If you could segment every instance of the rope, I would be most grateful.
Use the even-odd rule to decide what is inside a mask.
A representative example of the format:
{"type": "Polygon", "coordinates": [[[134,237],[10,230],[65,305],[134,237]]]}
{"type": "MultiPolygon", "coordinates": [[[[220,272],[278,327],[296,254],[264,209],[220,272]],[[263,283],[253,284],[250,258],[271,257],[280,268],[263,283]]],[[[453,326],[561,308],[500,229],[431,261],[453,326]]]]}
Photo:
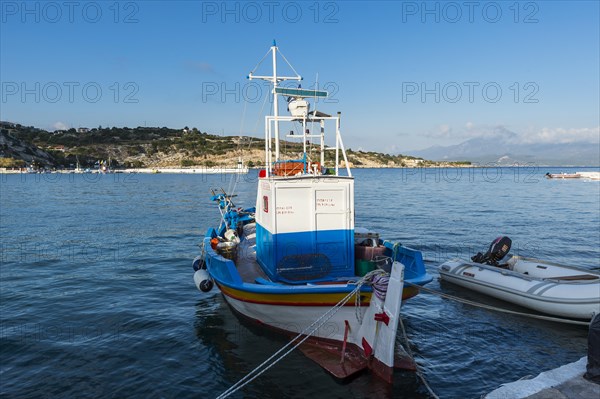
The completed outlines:
{"type": "Polygon", "coordinates": [[[409,355],[413,360],[415,364],[416,369],[416,373],[428,391],[431,396],[435,399],[440,399],[435,393],[426,380],[414,358],[414,354],[413,354],[407,334],[403,323],[402,318],[399,318],[399,324],[406,343],[406,349],[409,355]]]}
{"type": "MultiPolygon", "coordinates": [[[[392,260],[397,260],[397,258],[398,248],[402,246],[403,245],[399,242],[395,242],[393,245],[393,249],[392,260]]],[[[390,243],[391,242],[387,240],[383,242],[385,243],[386,242],[390,243]]]]}
{"type": "MultiPolygon", "coordinates": [[[[240,129],[238,137],[238,141],[237,152],[241,160],[243,154],[243,150],[242,135],[245,122],[245,118],[248,101],[244,100],[244,104],[241,121],[240,125],[240,129]]],[[[237,184],[240,179],[240,174],[235,173],[230,181],[228,190],[233,196],[237,187],[237,184]]],[[[243,163],[242,166],[243,169],[243,163]]]]}
{"type": "Polygon", "coordinates": [[[362,325],[363,315],[362,317],[361,308],[361,300],[360,295],[356,295],[355,298],[355,315],[358,322],[358,323],[362,325]]]}
{"type": "Polygon", "coordinates": [[[404,283],[410,285],[426,292],[440,296],[444,298],[452,300],[473,306],[495,311],[521,316],[548,321],[558,322],[576,325],[589,326],[589,322],[578,321],[548,316],[538,315],[514,311],[489,305],[482,304],[472,301],[447,294],[406,281],[404,283]]]}
{"type": "Polygon", "coordinates": [[[300,75],[293,67],[286,58],[281,51],[280,49],[279,51],[278,51],[281,56],[288,65],[297,76],[301,76],[300,75]]]}
{"type": "Polygon", "coordinates": [[[198,245],[201,249],[201,255],[202,259],[206,259],[206,253],[205,242],[203,239],[202,242],[199,244],[198,245]]]}
{"type": "Polygon", "coordinates": [[[262,58],[259,62],[251,72],[251,74],[255,72],[265,59],[269,54],[271,51],[271,49],[269,49],[265,55],[262,58]]]}
{"type": "Polygon", "coordinates": [[[372,284],[373,291],[377,298],[378,298],[382,301],[385,301],[385,299],[389,282],[389,276],[383,275],[378,275],[373,278],[372,284]]]}
{"type": "MultiPolygon", "coordinates": [[[[256,132],[258,126],[261,121],[261,117],[264,109],[264,107],[270,95],[266,95],[259,113],[259,116],[255,125],[254,128],[253,132],[256,132]]],[[[267,52],[252,71],[251,73],[254,73],[262,63],[267,56],[268,56],[271,51],[271,49],[270,48],[267,52]]],[[[248,145],[247,150],[249,150],[252,144],[253,138],[251,135],[250,138],[248,145]]],[[[247,101],[243,101],[245,102],[243,112],[244,117],[245,117],[246,111],[247,101]]],[[[240,128],[240,138],[242,133],[243,122],[242,120],[242,125],[240,128]]]]}
{"type": "MultiPolygon", "coordinates": [[[[375,269],[365,275],[365,277],[369,275],[373,276],[371,284],[374,294],[381,300],[384,302],[387,290],[387,285],[389,282],[389,274],[381,269],[375,269]],[[385,287],[383,287],[384,281],[385,283],[385,287]]],[[[362,325],[363,316],[361,310],[361,300],[360,295],[355,295],[355,313],[357,321],[362,325]]]]}
{"type": "MultiPolygon", "coordinates": [[[[265,105],[269,97],[270,96],[266,95],[260,110],[256,123],[252,132],[256,132],[259,124],[260,124],[262,118],[264,121],[263,113],[265,105]]],[[[252,144],[253,138],[254,137],[250,136],[250,140],[248,144],[247,151],[248,149],[249,151],[252,144]]]]}
{"type": "MultiPolygon", "coordinates": [[[[513,311],[507,309],[499,308],[488,305],[482,304],[447,294],[406,281],[405,284],[407,284],[429,293],[438,295],[444,298],[457,301],[469,305],[486,309],[515,315],[529,317],[549,321],[559,322],[577,325],[589,326],[588,322],[557,318],[553,317],[513,311]]],[[[433,399],[439,399],[426,380],[417,363],[415,361],[416,371],[417,375],[433,399]]],[[[410,357],[414,359],[414,355],[412,351],[408,337],[401,317],[399,319],[399,324],[406,343],[406,348],[410,357]]]]}
{"type": "MultiPolygon", "coordinates": [[[[240,126],[239,136],[241,140],[241,137],[243,132],[243,128],[245,123],[245,118],[248,101],[245,98],[244,100],[244,104],[240,126]]],[[[240,143],[241,145],[241,141],[240,139],[240,143]]],[[[239,150],[239,145],[238,148],[239,150]]]]}
{"type": "Polygon", "coordinates": [[[374,276],[385,271],[379,270],[375,270],[368,273],[357,282],[355,288],[340,301],[311,324],[280,349],[251,371],[245,376],[217,397],[217,399],[223,399],[233,394],[257,378],[284,358],[295,349],[303,343],[336,314],[339,309],[347,303],[353,295],[360,297],[359,292],[361,287],[366,283],[374,276]],[[276,357],[281,353],[284,352],[289,346],[293,346],[280,356],[276,357]],[[303,336],[305,336],[295,344],[294,343],[303,336]]]}

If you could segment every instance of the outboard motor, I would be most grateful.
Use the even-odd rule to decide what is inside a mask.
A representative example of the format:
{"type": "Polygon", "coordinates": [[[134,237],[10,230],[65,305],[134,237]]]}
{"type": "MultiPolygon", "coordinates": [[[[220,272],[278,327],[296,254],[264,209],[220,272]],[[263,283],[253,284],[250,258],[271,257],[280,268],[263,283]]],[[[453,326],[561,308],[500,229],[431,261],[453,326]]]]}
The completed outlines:
{"type": "Polygon", "coordinates": [[[491,244],[487,252],[483,254],[479,252],[471,258],[472,261],[478,263],[484,263],[489,265],[498,266],[498,262],[504,258],[510,250],[512,242],[510,238],[505,236],[502,236],[495,239],[491,244]]]}

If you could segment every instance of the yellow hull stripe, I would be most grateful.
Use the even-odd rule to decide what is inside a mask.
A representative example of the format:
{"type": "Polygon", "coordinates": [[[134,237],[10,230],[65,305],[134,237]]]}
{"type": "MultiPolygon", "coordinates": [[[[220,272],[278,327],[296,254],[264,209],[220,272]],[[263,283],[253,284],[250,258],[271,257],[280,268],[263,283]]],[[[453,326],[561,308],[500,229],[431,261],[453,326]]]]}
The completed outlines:
{"type": "MultiPolygon", "coordinates": [[[[274,305],[307,306],[333,306],[341,301],[348,293],[314,293],[292,294],[269,294],[249,292],[229,287],[222,285],[218,285],[224,295],[245,302],[274,305]]],[[[418,290],[414,287],[405,287],[403,291],[403,301],[418,294],[418,290]]],[[[361,293],[361,305],[365,306],[369,305],[372,293],[361,293]]],[[[355,296],[352,296],[345,306],[354,306],[355,296]]]]}

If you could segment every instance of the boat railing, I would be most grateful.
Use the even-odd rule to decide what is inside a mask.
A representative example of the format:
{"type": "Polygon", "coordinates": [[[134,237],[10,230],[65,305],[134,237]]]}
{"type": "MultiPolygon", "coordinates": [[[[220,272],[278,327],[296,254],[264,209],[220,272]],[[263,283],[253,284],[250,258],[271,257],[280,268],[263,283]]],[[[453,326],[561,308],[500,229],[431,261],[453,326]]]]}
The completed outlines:
{"type": "Polygon", "coordinates": [[[267,81],[272,85],[273,105],[273,116],[265,116],[265,172],[263,177],[278,176],[289,176],[291,172],[275,173],[275,166],[281,162],[281,147],[280,124],[300,124],[301,134],[292,133],[284,137],[288,139],[302,139],[302,157],[304,161],[303,171],[292,171],[296,174],[322,174],[321,167],[325,166],[325,151],[335,151],[335,175],[339,176],[341,160],[343,157],[347,176],[351,176],[350,167],[340,132],[341,112],[333,116],[315,110],[309,111],[310,105],[306,99],[311,98],[316,99],[328,97],[328,92],[324,90],[283,87],[285,81],[295,81],[299,82],[303,79],[281,53],[274,41],[272,46],[267,54],[249,74],[248,79],[252,80],[256,79],[267,81]],[[256,72],[269,53],[272,57],[272,71],[270,75],[257,75],[256,72]],[[319,160],[308,160],[313,162],[309,165],[305,164],[309,155],[309,149],[313,149],[310,143],[313,138],[319,142],[319,160]],[[325,126],[335,124],[335,146],[326,146],[325,139],[325,126]],[[295,75],[291,76],[278,75],[277,67],[279,57],[291,68],[295,75]],[[279,96],[287,97],[288,109],[291,115],[284,116],[279,114],[279,96]],[[311,133],[307,128],[308,124],[312,126],[317,125],[320,130],[319,134],[311,133]],[[318,166],[311,170],[307,166],[318,166]],[[291,109],[292,104],[297,106],[291,109]]]}
{"type": "Polygon", "coordinates": [[[290,116],[265,116],[265,143],[266,165],[266,176],[278,176],[285,175],[289,177],[290,173],[282,174],[281,169],[283,164],[290,163],[300,163],[302,166],[302,171],[294,169],[294,175],[298,173],[303,174],[313,174],[321,175],[328,164],[325,155],[326,151],[335,151],[332,168],[335,176],[340,176],[340,171],[341,161],[344,160],[344,168],[347,176],[352,176],[348,159],[340,131],[340,126],[341,114],[334,116],[321,116],[317,118],[306,118],[299,120],[298,117],[290,116]],[[280,149],[281,147],[275,126],[281,123],[294,123],[297,122],[301,124],[302,134],[290,134],[285,137],[289,139],[301,139],[303,143],[303,150],[301,158],[289,159],[283,159],[280,149]],[[335,145],[326,145],[325,126],[328,122],[335,125],[335,145]],[[317,138],[318,156],[318,160],[314,160],[310,159],[308,145],[310,145],[310,138],[317,138]],[[307,133],[306,126],[312,123],[319,123],[321,130],[321,134],[311,134],[307,133]]]}

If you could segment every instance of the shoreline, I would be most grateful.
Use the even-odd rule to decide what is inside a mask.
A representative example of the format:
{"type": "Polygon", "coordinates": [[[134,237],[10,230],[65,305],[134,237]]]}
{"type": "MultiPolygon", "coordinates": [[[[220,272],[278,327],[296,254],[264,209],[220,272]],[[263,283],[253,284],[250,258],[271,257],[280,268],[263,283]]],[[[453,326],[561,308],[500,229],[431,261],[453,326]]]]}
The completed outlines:
{"type": "MultiPolygon", "coordinates": [[[[41,174],[45,173],[68,174],[112,174],[116,173],[139,174],[215,174],[223,173],[230,174],[246,174],[253,170],[259,170],[263,167],[245,167],[241,168],[235,167],[216,167],[199,166],[186,168],[176,167],[135,168],[117,169],[106,172],[97,170],[83,171],[79,171],[68,169],[62,169],[35,171],[23,169],[16,169],[0,168],[0,174],[41,174]]],[[[435,165],[402,167],[396,166],[355,166],[350,169],[394,169],[403,170],[426,169],[480,169],[503,168],[507,169],[518,168],[570,168],[586,168],[584,169],[594,168],[598,169],[600,166],[563,166],[541,165],[526,165],[435,165]]]]}

